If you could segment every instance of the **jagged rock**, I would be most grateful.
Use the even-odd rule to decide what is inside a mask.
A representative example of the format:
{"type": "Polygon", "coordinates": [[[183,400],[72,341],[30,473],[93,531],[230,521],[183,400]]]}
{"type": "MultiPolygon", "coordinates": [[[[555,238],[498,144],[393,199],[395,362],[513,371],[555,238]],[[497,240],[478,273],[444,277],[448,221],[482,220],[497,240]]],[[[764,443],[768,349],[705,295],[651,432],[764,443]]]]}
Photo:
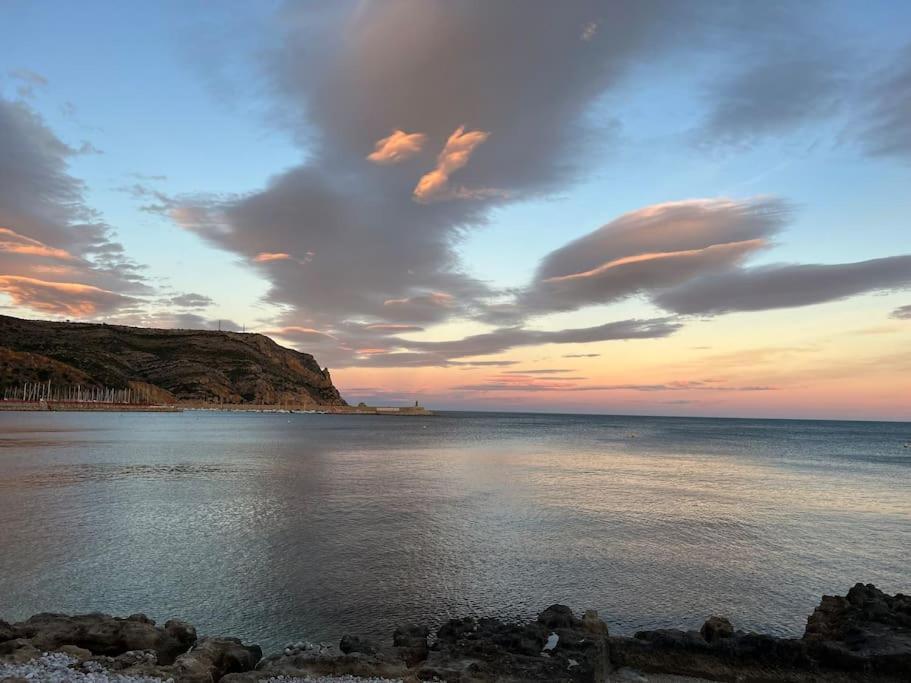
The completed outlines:
{"type": "MultiPolygon", "coordinates": [[[[369,654],[376,654],[377,650],[375,646],[367,640],[356,636],[344,635],[340,642],[339,647],[342,653],[347,654],[354,652],[369,654]]],[[[425,641],[426,644],[426,636],[425,641]]]]}
{"type": "Polygon", "coordinates": [[[900,594],[889,596],[870,584],[857,583],[845,596],[823,596],[821,603],[808,619],[804,637],[811,655],[824,666],[849,670],[872,671],[887,674],[905,675],[911,680],[911,596],[900,594]]]}
{"type": "Polygon", "coordinates": [[[808,622],[806,636],[797,639],[734,631],[727,619],[712,616],[698,632],[667,629],[638,632],[634,638],[608,636],[606,624],[592,610],[579,619],[566,607],[554,604],[533,621],[522,624],[505,623],[495,619],[454,619],[440,626],[432,646],[428,646],[428,629],[413,625],[394,630],[391,646],[377,646],[355,636],[346,636],[338,646],[298,642],[287,648],[290,654],[273,655],[259,661],[261,650],[230,638],[204,638],[170,665],[161,663],[160,649],[150,648],[138,653],[124,643],[161,638],[165,642],[195,639],[195,628],[182,622],[168,622],[163,629],[139,614],[122,620],[104,615],[38,615],[18,624],[7,625],[12,638],[0,641],[0,664],[32,661],[42,653],[37,644],[58,643],[58,654],[68,653],[81,672],[112,671],[133,676],[173,678],[176,683],[249,683],[277,677],[348,676],[392,678],[413,681],[439,680],[461,683],[539,681],[574,683],[614,680],[614,671],[693,676],[708,680],[790,683],[906,682],[911,679],[911,612],[906,595],[889,596],[871,586],[857,585],[844,597],[825,597],[808,622]]]}
{"type": "Polygon", "coordinates": [[[582,628],[587,632],[596,635],[603,636],[607,636],[609,632],[607,624],[600,618],[596,610],[588,610],[584,612],[582,619],[582,628]]]}
{"type": "Polygon", "coordinates": [[[227,674],[252,671],[262,657],[262,650],[258,645],[246,646],[237,638],[202,638],[191,651],[179,656],[174,663],[173,669],[177,680],[181,683],[215,683],[227,674]]]}
{"type": "Polygon", "coordinates": [[[732,637],[734,631],[733,627],[729,620],[724,617],[716,616],[710,616],[704,623],[699,632],[705,640],[709,642],[713,642],[719,639],[732,637]]]}
{"type": "Polygon", "coordinates": [[[590,630],[601,631],[600,620],[590,615],[586,626],[563,608],[545,610],[537,621],[524,624],[507,624],[495,619],[461,619],[449,621],[438,629],[436,640],[427,659],[418,670],[418,679],[425,680],[435,677],[444,680],[495,681],[499,680],[548,681],[578,681],[603,680],[609,662],[605,635],[590,630]],[[547,624],[574,624],[572,628],[556,626],[552,630],[547,624]],[[556,642],[554,648],[544,651],[549,638],[556,642]]]}
{"type": "Polygon", "coordinates": [[[398,651],[401,658],[409,666],[413,666],[418,663],[424,661],[427,657],[429,649],[427,639],[430,633],[428,628],[415,625],[407,625],[396,628],[393,634],[393,645],[398,651]]]}
{"type": "Polygon", "coordinates": [[[553,604],[538,615],[538,622],[551,629],[562,628],[574,628],[578,627],[582,624],[574,615],[571,609],[565,605],[553,604]]]}
{"type": "Polygon", "coordinates": [[[10,624],[0,619],[0,642],[6,641],[14,638],[14,633],[12,628],[10,624]]]}
{"type": "Polygon", "coordinates": [[[177,631],[172,632],[157,627],[147,619],[118,618],[103,614],[91,614],[70,616],[62,614],[43,613],[11,626],[16,637],[27,639],[35,648],[44,651],[58,650],[62,645],[73,645],[87,650],[96,655],[116,656],[132,650],[150,650],[155,652],[160,662],[166,664],[172,663],[176,656],[190,648],[195,641],[195,632],[177,631]]]}
{"type": "Polygon", "coordinates": [[[194,626],[181,620],[175,619],[171,619],[166,622],[164,626],[165,633],[166,633],[179,642],[183,644],[187,644],[187,648],[197,641],[197,632],[194,626]]]}
{"type": "Polygon", "coordinates": [[[426,647],[430,630],[426,627],[415,625],[407,625],[396,628],[393,634],[393,645],[396,647],[426,647]]]}

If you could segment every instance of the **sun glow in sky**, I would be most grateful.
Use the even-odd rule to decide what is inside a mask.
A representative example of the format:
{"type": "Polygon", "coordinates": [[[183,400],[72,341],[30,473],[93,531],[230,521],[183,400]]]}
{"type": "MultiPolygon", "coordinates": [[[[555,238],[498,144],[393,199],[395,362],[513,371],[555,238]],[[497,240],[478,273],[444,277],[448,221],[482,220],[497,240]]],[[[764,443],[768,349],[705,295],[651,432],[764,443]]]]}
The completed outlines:
{"type": "Polygon", "coordinates": [[[348,400],[393,404],[415,401],[441,408],[911,420],[911,83],[911,4],[890,2],[852,3],[685,3],[674,1],[385,0],[381,2],[53,3],[11,0],[0,6],[4,40],[0,61],[0,311],[11,315],[170,327],[238,329],[261,332],[318,357],[348,400]]]}

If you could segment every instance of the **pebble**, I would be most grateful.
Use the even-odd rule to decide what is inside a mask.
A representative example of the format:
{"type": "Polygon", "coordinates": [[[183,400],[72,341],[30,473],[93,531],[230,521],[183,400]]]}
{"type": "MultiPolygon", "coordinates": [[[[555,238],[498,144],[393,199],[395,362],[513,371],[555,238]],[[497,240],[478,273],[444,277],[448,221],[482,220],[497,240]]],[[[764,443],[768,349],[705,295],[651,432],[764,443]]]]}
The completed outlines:
{"type": "Polygon", "coordinates": [[[99,666],[89,666],[89,671],[82,671],[72,668],[79,660],[62,653],[44,653],[41,657],[20,664],[0,663],[0,680],[11,678],[18,678],[45,683],[174,683],[171,679],[164,681],[160,678],[140,676],[132,676],[106,671],[99,666]]]}
{"type": "Polygon", "coordinates": [[[375,677],[358,677],[347,675],[342,676],[320,676],[303,678],[299,677],[282,676],[272,677],[260,683],[403,683],[402,679],[391,679],[375,677]]]}

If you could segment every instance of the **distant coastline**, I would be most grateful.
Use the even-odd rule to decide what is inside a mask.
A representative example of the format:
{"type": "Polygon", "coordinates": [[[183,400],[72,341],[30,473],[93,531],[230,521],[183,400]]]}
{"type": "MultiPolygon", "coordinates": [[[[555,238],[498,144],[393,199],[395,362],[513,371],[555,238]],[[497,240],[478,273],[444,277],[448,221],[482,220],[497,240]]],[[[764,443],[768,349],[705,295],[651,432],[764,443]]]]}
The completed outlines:
{"type": "Polygon", "coordinates": [[[393,416],[434,416],[435,412],[422,406],[370,406],[366,405],[350,406],[322,406],[316,407],[304,405],[274,404],[225,404],[201,402],[185,402],[166,404],[121,403],[82,401],[46,401],[0,400],[0,412],[150,412],[154,413],[191,411],[302,414],[376,415],[393,416]]]}

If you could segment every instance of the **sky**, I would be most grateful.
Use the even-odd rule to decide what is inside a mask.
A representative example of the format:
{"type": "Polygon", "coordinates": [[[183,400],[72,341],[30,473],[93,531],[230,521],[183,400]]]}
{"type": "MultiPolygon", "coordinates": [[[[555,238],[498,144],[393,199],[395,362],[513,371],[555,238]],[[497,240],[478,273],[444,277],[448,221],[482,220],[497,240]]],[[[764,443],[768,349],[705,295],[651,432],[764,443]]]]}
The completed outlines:
{"type": "Polygon", "coordinates": [[[911,420],[911,36],[911,4],[902,2],[771,2],[390,0],[379,2],[60,2],[0,0],[0,312],[21,317],[256,332],[316,356],[349,401],[396,405],[418,401],[435,408],[637,414],[911,420]]]}

